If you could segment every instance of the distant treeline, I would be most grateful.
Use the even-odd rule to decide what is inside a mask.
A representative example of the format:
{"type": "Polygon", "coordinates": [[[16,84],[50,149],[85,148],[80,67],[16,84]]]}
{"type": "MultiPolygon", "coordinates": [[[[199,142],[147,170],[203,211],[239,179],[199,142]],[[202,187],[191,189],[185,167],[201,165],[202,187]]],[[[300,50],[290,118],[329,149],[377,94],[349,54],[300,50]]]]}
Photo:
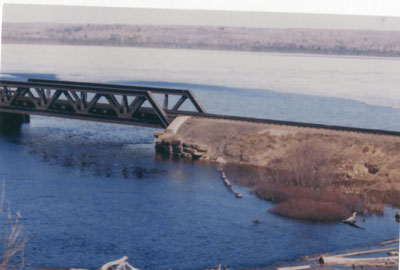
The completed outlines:
{"type": "Polygon", "coordinates": [[[127,25],[115,24],[111,25],[85,24],[11,23],[3,23],[2,36],[3,43],[55,44],[114,46],[149,47],[156,48],[175,48],[198,49],[225,50],[251,51],[262,52],[284,52],[355,55],[388,56],[400,56],[400,31],[345,30],[297,29],[279,29],[232,27],[200,26],[142,25],[127,25]]]}

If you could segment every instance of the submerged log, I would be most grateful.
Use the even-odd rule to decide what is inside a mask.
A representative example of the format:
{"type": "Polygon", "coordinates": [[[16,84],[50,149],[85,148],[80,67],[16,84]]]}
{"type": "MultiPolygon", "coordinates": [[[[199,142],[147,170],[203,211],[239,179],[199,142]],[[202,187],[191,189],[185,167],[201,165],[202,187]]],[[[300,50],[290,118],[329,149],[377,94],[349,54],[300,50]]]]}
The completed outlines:
{"type": "Polygon", "coordinates": [[[309,269],[312,267],[309,265],[298,265],[300,266],[296,266],[282,267],[278,267],[277,270],[300,270],[309,269]]]}
{"type": "Polygon", "coordinates": [[[373,266],[384,266],[389,264],[394,265],[398,264],[398,258],[397,256],[385,257],[363,258],[350,258],[339,256],[328,256],[323,258],[324,264],[329,265],[339,265],[350,266],[354,265],[373,266]]]}
{"type": "Polygon", "coordinates": [[[353,252],[350,253],[338,254],[334,256],[340,257],[338,256],[344,257],[357,256],[369,254],[378,253],[386,252],[395,250],[395,248],[385,248],[383,249],[377,249],[361,251],[353,252]]]}
{"type": "Polygon", "coordinates": [[[224,184],[229,187],[233,186],[232,185],[230,181],[226,178],[223,178],[224,184]]]}
{"type": "Polygon", "coordinates": [[[358,225],[357,223],[356,225],[356,216],[357,214],[358,213],[354,212],[351,217],[348,218],[342,221],[342,222],[346,224],[360,229],[364,229],[363,227],[358,225]]]}
{"type": "Polygon", "coordinates": [[[351,226],[361,229],[365,229],[365,228],[359,225],[354,222],[347,222],[343,221],[343,223],[344,223],[351,226]]]}
{"type": "Polygon", "coordinates": [[[225,173],[222,168],[219,168],[218,170],[221,174],[221,178],[223,181],[225,185],[230,192],[235,195],[236,198],[241,198],[244,196],[241,194],[236,192],[232,189],[232,185],[228,178],[227,178],[225,173]]]}
{"type": "Polygon", "coordinates": [[[101,270],[140,270],[130,265],[127,261],[128,257],[126,256],[125,256],[120,259],[113,261],[107,263],[103,265],[100,269],[101,270]]]}
{"type": "Polygon", "coordinates": [[[240,193],[235,193],[235,197],[238,198],[243,198],[243,195],[240,193]]]}
{"type": "Polygon", "coordinates": [[[382,242],[378,245],[382,245],[380,246],[385,245],[386,245],[394,243],[400,242],[400,239],[398,238],[396,239],[395,239],[387,241],[382,242]]]}

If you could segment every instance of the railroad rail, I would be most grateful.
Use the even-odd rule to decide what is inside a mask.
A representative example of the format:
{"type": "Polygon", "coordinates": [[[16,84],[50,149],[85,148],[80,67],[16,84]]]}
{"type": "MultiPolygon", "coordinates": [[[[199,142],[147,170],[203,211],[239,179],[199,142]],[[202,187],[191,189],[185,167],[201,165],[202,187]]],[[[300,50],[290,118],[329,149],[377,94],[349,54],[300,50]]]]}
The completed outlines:
{"type": "Polygon", "coordinates": [[[214,119],[220,119],[279,125],[353,132],[396,136],[400,136],[400,132],[396,131],[383,130],[299,122],[221,115],[208,113],[190,90],[123,85],[91,83],[84,82],[64,81],[30,79],[26,82],[0,80],[0,112],[41,115],[68,118],[152,127],[165,128],[178,116],[182,115],[214,119]],[[181,110],[182,105],[187,99],[193,107],[194,111],[181,110]],[[177,100],[173,106],[168,106],[169,96],[177,96],[177,100]],[[163,106],[160,105],[156,97],[162,95],[164,99],[163,106]]]}
{"type": "Polygon", "coordinates": [[[290,126],[306,128],[322,129],[340,131],[361,133],[381,135],[396,136],[400,136],[400,132],[396,131],[376,129],[372,129],[353,127],[332,125],[320,124],[301,122],[290,121],[278,120],[267,119],[244,117],[238,116],[224,115],[205,113],[199,114],[185,111],[179,114],[172,112],[168,113],[172,116],[184,115],[187,116],[197,117],[213,119],[219,119],[237,121],[257,123],[264,124],[269,124],[285,126],[290,126]]]}

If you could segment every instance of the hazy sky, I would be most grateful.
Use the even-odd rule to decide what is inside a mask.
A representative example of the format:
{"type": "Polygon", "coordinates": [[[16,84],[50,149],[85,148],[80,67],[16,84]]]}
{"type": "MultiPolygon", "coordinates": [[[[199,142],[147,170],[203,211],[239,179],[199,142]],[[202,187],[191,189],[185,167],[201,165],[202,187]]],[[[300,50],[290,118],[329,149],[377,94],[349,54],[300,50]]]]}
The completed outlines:
{"type": "Polygon", "coordinates": [[[29,5],[5,4],[3,7],[3,22],[42,22],[65,23],[105,23],[110,24],[114,23],[127,24],[177,24],[200,25],[216,25],[282,28],[291,28],[295,27],[308,28],[365,29],[388,30],[400,30],[400,17],[373,16],[332,15],[275,13],[255,12],[196,10],[147,9],[131,8],[101,7],[67,6],[45,5],[29,5]]]}
{"type": "Polygon", "coordinates": [[[0,8],[2,3],[25,4],[40,4],[92,6],[104,6],[108,7],[112,6],[121,7],[148,8],[173,9],[222,10],[276,12],[293,13],[330,14],[364,15],[379,16],[391,16],[400,17],[400,0],[0,0],[0,8]]]}

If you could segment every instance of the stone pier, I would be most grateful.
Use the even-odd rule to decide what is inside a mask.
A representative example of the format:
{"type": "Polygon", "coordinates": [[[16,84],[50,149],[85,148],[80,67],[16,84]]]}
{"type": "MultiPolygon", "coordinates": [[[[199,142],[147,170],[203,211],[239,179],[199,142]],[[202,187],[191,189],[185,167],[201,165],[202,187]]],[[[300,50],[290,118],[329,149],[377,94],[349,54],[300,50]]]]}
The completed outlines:
{"type": "Polygon", "coordinates": [[[20,129],[22,124],[25,123],[29,123],[30,121],[30,115],[12,113],[0,112],[0,131],[5,132],[18,130],[20,129]]]}
{"type": "Polygon", "coordinates": [[[161,155],[165,157],[177,158],[181,159],[196,160],[200,159],[203,160],[208,160],[209,156],[207,155],[208,149],[206,146],[188,141],[184,140],[178,133],[179,128],[191,117],[183,116],[176,118],[168,127],[165,131],[158,131],[153,133],[155,139],[155,144],[156,152],[161,155]]]}

